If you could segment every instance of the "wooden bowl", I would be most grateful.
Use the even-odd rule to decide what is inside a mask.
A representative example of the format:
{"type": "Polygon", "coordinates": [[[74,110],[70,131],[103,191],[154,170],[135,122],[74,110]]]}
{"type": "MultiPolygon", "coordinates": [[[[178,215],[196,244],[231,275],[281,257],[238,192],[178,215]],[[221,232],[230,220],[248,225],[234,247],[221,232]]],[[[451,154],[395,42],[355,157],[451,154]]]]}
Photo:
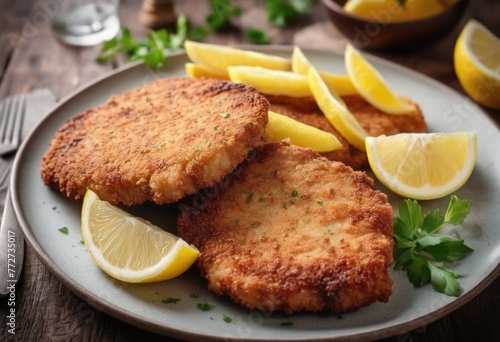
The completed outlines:
{"type": "Polygon", "coordinates": [[[348,38],[355,47],[366,49],[415,48],[435,41],[450,32],[460,20],[468,4],[468,0],[461,0],[454,5],[443,12],[431,17],[412,21],[391,23],[387,21],[391,12],[384,13],[380,13],[378,20],[370,20],[346,12],[343,7],[347,0],[322,0],[330,19],[340,32],[348,38]]]}

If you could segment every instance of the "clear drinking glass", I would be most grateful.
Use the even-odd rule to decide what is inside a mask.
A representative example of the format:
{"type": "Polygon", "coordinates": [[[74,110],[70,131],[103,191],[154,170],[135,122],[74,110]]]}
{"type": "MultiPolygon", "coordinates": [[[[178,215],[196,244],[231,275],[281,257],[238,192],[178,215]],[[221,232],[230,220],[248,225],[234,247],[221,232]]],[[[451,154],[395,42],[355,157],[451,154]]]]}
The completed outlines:
{"type": "Polygon", "coordinates": [[[118,32],[120,28],[120,22],[118,16],[118,10],[119,0],[59,0],[60,7],[55,11],[52,21],[52,29],[56,37],[66,44],[78,46],[88,46],[97,45],[113,38],[118,32]]]}

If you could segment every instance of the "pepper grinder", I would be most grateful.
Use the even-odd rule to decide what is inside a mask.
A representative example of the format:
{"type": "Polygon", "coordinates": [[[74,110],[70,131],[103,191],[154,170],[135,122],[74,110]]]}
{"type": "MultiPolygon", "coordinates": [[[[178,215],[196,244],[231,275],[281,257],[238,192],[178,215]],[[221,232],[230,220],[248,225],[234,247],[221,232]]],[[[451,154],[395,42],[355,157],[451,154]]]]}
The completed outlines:
{"type": "Polygon", "coordinates": [[[141,23],[147,27],[154,29],[171,25],[176,22],[177,16],[175,10],[175,0],[143,0],[140,16],[141,23]]]}

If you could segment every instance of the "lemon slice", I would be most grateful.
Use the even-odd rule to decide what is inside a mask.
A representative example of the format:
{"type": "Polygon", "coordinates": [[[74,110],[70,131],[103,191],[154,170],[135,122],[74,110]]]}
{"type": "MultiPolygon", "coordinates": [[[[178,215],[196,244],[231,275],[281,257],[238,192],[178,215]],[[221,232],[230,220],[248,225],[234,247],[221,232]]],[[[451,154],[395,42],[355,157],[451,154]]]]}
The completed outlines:
{"type": "Polygon", "coordinates": [[[194,62],[202,65],[215,72],[226,75],[228,66],[259,66],[271,69],[287,71],[291,70],[291,61],[288,59],[263,53],[245,50],[224,46],[190,41],[186,41],[184,45],[185,50],[189,58],[194,62]]]}
{"type": "Polygon", "coordinates": [[[454,54],[454,65],[456,73],[461,84],[465,91],[477,102],[487,107],[494,109],[500,109],[500,39],[493,35],[488,29],[478,22],[474,20],[469,20],[460,34],[455,45],[454,54]]]}
{"type": "Polygon", "coordinates": [[[185,70],[187,75],[193,78],[200,78],[204,77],[209,78],[224,79],[228,79],[227,74],[215,72],[199,64],[191,63],[185,63],[185,70]]]}
{"type": "Polygon", "coordinates": [[[350,144],[363,151],[365,150],[365,139],[367,134],[363,128],[352,114],[338,94],[328,88],[318,72],[314,67],[310,67],[308,74],[309,85],[317,104],[327,119],[335,128],[350,144]]]}
{"type": "Polygon", "coordinates": [[[348,75],[342,75],[334,74],[322,71],[319,71],[320,74],[323,80],[327,85],[329,89],[335,91],[339,96],[343,96],[354,95],[359,94],[351,79],[348,75]]]}
{"type": "MultiPolygon", "coordinates": [[[[323,80],[331,90],[336,92],[340,96],[342,96],[358,94],[358,92],[348,75],[343,75],[335,74],[323,71],[319,71],[320,74],[323,80]]],[[[292,71],[295,73],[307,76],[309,70],[312,65],[308,60],[302,51],[299,47],[295,46],[293,50],[292,57],[292,71]]]]}
{"type": "Polygon", "coordinates": [[[281,141],[288,138],[291,144],[302,147],[308,147],[320,152],[329,152],[341,148],[342,145],[338,139],[332,134],[300,122],[283,115],[270,111],[268,113],[268,123],[263,137],[268,141],[281,141]]]}
{"type": "MultiPolygon", "coordinates": [[[[400,0],[348,0],[344,6],[344,10],[349,13],[371,20],[374,20],[380,23],[389,22],[396,22],[416,20],[430,17],[438,14],[445,10],[445,5],[441,3],[444,0],[428,0],[424,1],[420,0],[406,0],[403,6],[400,0]]],[[[451,3],[454,1],[447,0],[451,3]]]]}
{"type": "Polygon", "coordinates": [[[344,10],[349,13],[357,16],[371,20],[376,20],[380,22],[398,22],[411,20],[410,14],[407,9],[408,8],[402,6],[399,0],[348,0],[344,6],[344,10]]]}
{"type": "Polygon", "coordinates": [[[178,237],[140,218],[132,216],[119,208],[99,199],[93,191],[87,190],[84,198],[82,210],[82,232],[85,245],[98,266],[113,278],[130,283],[141,283],[161,281],[173,278],[181,274],[191,267],[199,255],[198,249],[178,237]]]}
{"type": "Polygon", "coordinates": [[[345,52],[345,65],[349,76],[360,94],[371,104],[375,107],[386,113],[393,114],[403,114],[411,112],[413,108],[407,104],[391,90],[383,78],[375,68],[356,50],[351,45],[347,45],[345,52]]]}
{"type": "Polygon", "coordinates": [[[405,4],[406,9],[409,13],[411,20],[417,20],[431,17],[436,15],[442,12],[446,9],[445,5],[441,1],[443,0],[428,0],[424,1],[420,0],[407,0],[405,4]]]}
{"type": "Polygon", "coordinates": [[[307,58],[302,51],[298,46],[294,46],[292,54],[292,72],[299,74],[306,75],[308,74],[310,67],[311,69],[312,64],[307,58]]]}
{"type": "Polygon", "coordinates": [[[477,151],[477,137],[475,132],[456,132],[452,133],[404,133],[388,136],[370,137],[366,138],[366,147],[369,163],[377,178],[389,189],[402,196],[414,199],[426,200],[439,198],[447,195],[458,189],[468,180],[475,166],[477,151]]]}
{"type": "Polygon", "coordinates": [[[261,93],[275,95],[286,95],[292,97],[308,97],[312,96],[306,76],[301,75],[290,72],[268,69],[260,67],[242,66],[232,66],[227,68],[231,81],[245,84],[253,86],[261,93]]]}

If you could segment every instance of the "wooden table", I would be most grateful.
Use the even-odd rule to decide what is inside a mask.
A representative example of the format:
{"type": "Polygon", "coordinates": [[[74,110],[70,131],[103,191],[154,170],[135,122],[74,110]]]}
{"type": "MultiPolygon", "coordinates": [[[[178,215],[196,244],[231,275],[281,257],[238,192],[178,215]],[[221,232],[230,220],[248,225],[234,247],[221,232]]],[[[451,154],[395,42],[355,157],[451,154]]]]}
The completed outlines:
{"type": "MultiPolygon", "coordinates": [[[[76,48],[62,45],[52,37],[48,23],[46,0],[32,0],[16,1],[0,0],[0,99],[12,94],[17,94],[40,88],[49,88],[59,100],[77,88],[119,65],[99,65],[94,60],[100,47],[76,48]]],[[[17,289],[16,314],[16,336],[8,334],[5,322],[9,307],[5,298],[0,300],[0,341],[35,341],[163,341],[171,340],[117,320],[93,308],[66,289],[39,261],[31,248],[27,246],[23,275],[17,289]]],[[[414,331],[401,333],[384,341],[491,341],[500,334],[500,276],[479,295],[451,314],[414,331]]],[[[311,16],[282,31],[273,28],[266,22],[261,1],[237,1],[246,8],[244,16],[236,21],[236,25],[250,25],[271,30],[274,44],[296,44],[302,47],[326,48],[340,51],[347,42],[334,27],[329,24],[321,4],[317,1],[311,16]]],[[[455,31],[439,42],[424,48],[407,53],[376,53],[383,57],[432,77],[463,93],[453,71],[452,48],[462,22],[455,31]]],[[[500,37],[500,3],[496,0],[474,0],[463,20],[473,17],[481,21],[500,37]]],[[[147,31],[139,22],[140,0],[121,0],[120,15],[123,24],[131,29],[134,35],[142,38],[147,31]]],[[[201,25],[205,16],[209,11],[207,1],[191,1],[177,1],[178,13],[185,12],[194,24],[201,25]]],[[[236,30],[208,36],[205,41],[226,44],[246,42],[242,31],[236,30]]],[[[500,124],[500,111],[485,110],[491,118],[500,124]]]]}

